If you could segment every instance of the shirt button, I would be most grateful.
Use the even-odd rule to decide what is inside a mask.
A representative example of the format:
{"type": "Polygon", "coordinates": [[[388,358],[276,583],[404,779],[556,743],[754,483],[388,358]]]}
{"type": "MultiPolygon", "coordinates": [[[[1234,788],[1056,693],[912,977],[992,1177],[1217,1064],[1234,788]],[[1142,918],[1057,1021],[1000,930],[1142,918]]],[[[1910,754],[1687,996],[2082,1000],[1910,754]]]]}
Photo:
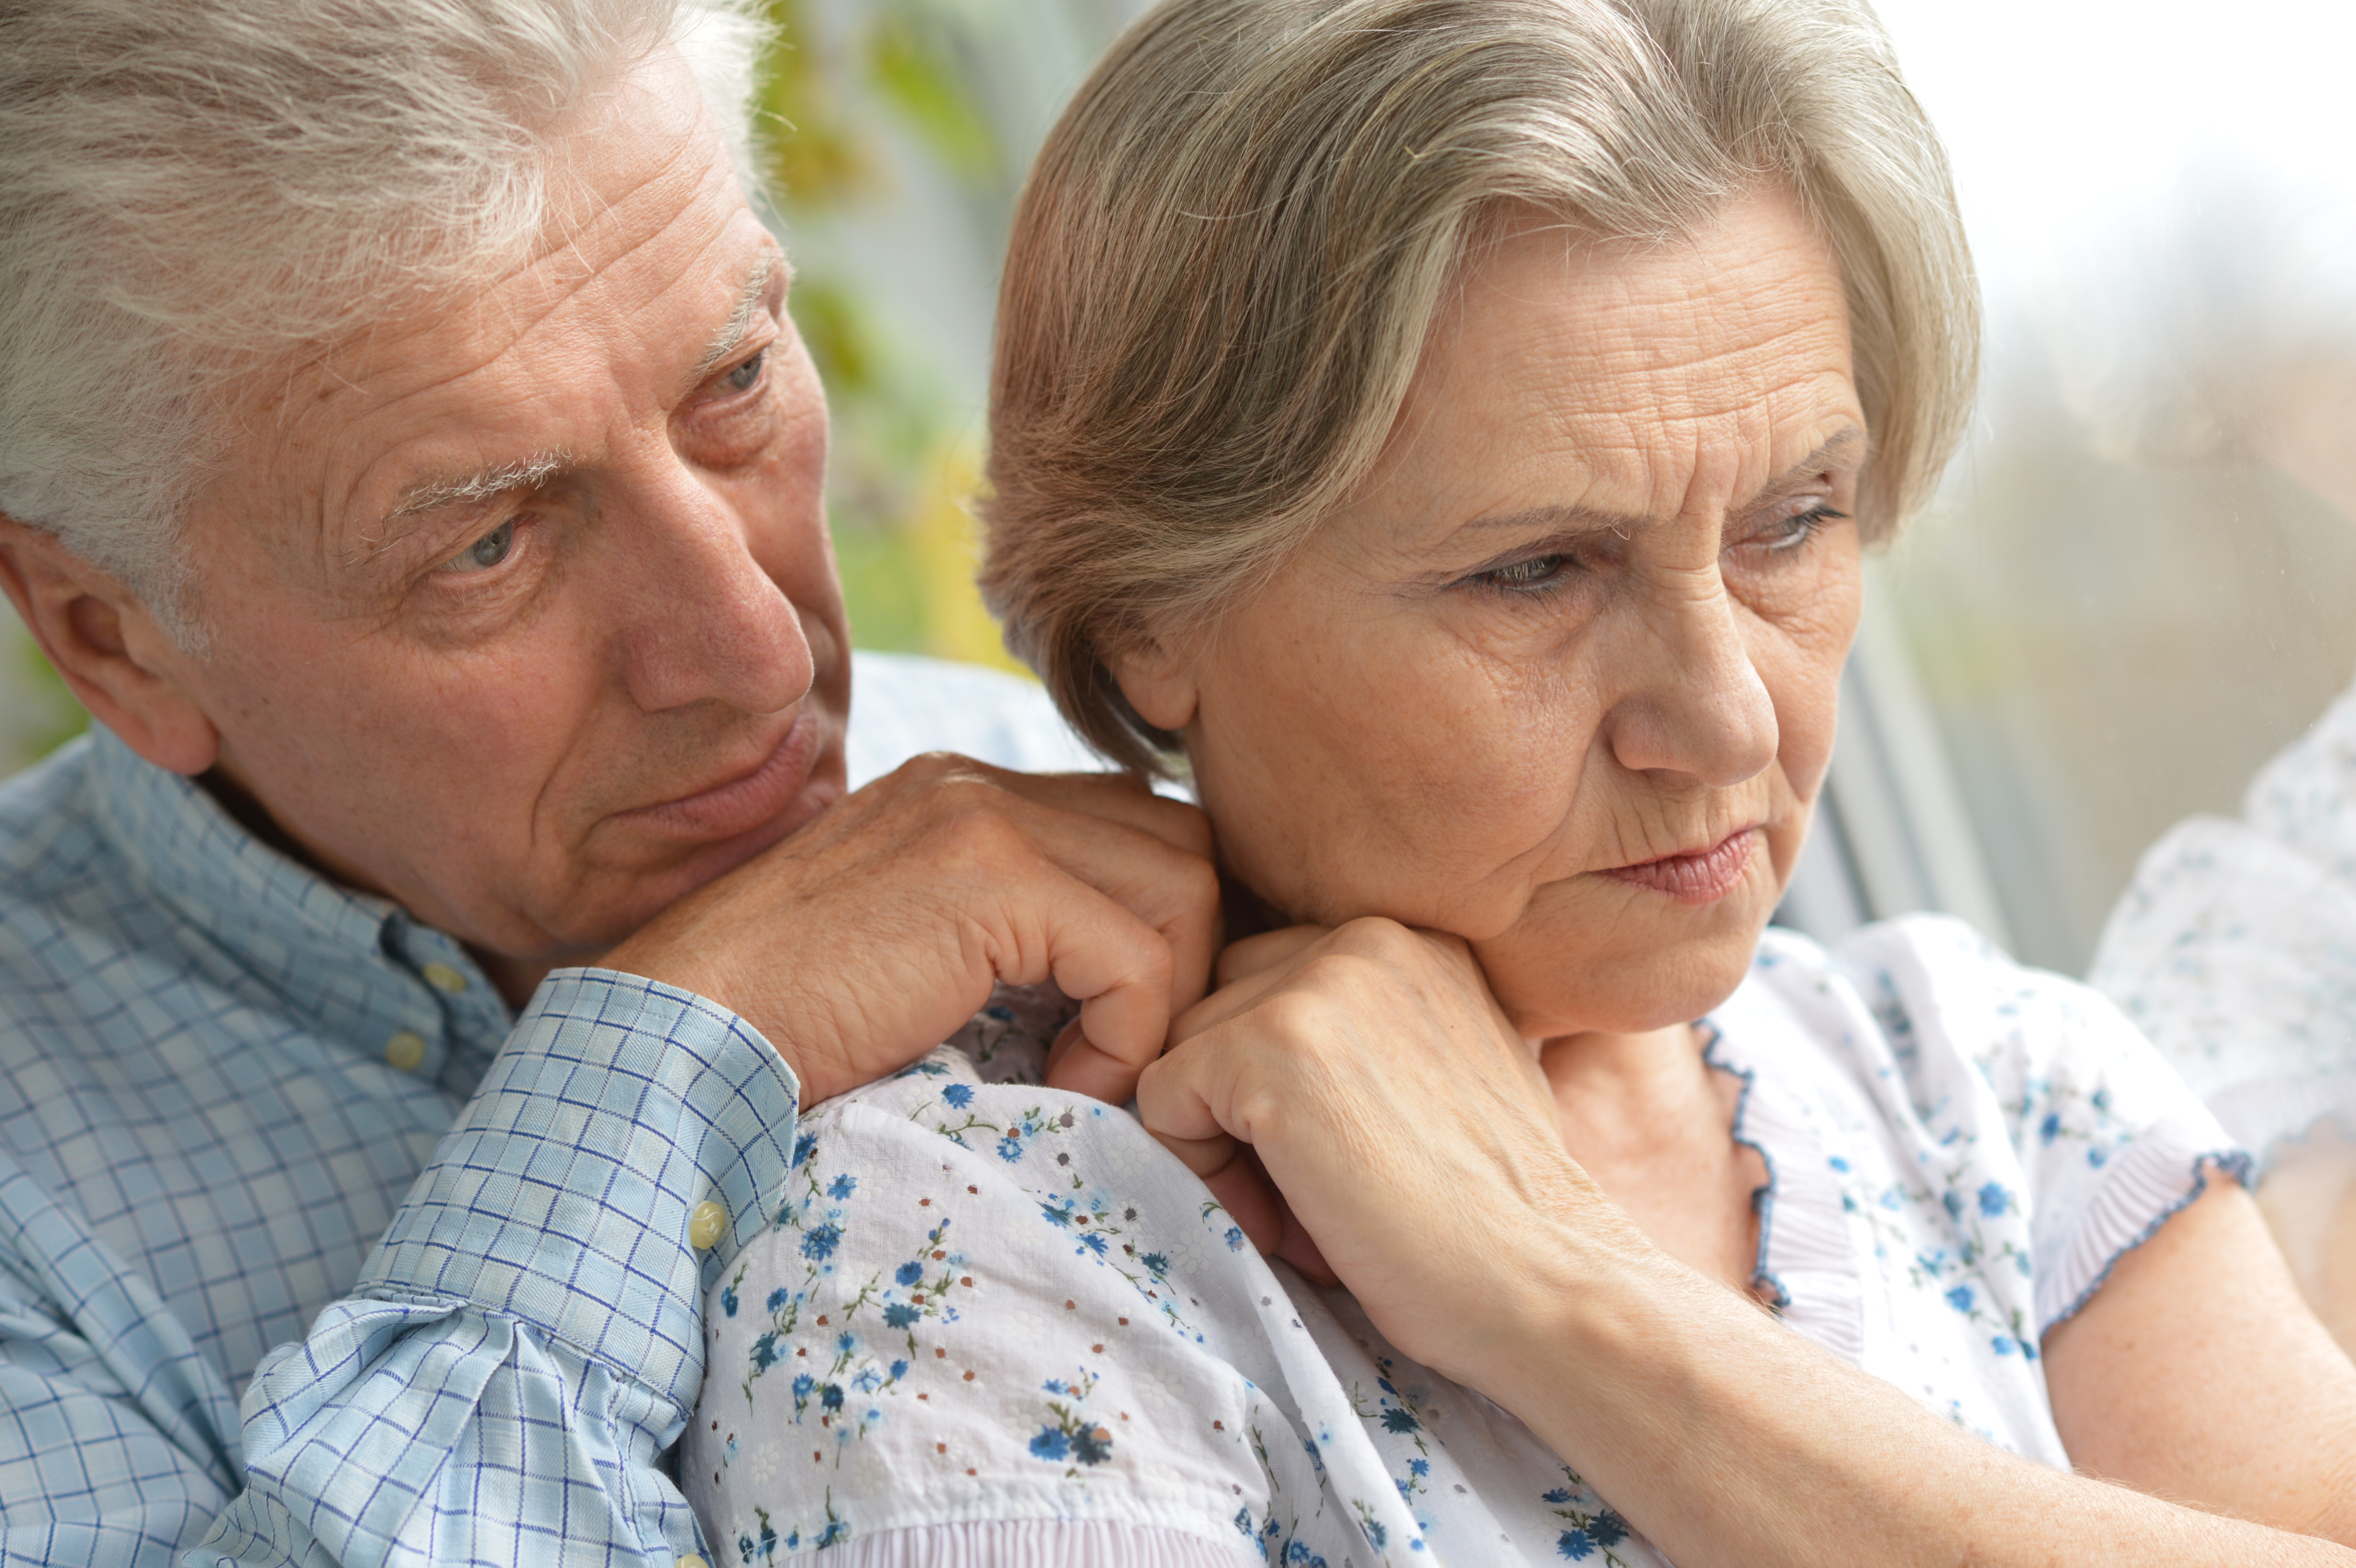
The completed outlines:
{"type": "Polygon", "coordinates": [[[674,1568],[709,1568],[706,1560],[699,1554],[688,1554],[676,1559],[674,1568]]]}
{"type": "Polygon", "coordinates": [[[385,1046],[384,1059],[389,1065],[402,1072],[414,1072],[422,1064],[427,1052],[427,1042],[419,1034],[403,1029],[391,1036],[385,1046]]]}
{"type": "Polygon", "coordinates": [[[726,1227],[729,1216],[724,1207],[719,1201],[707,1200],[697,1206],[691,1216],[689,1237],[691,1247],[699,1251],[711,1249],[718,1243],[726,1227]]]}
{"type": "Polygon", "coordinates": [[[431,986],[445,993],[454,995],[464,991],[468,984],[466,978],[462,973],[448,965],[436,962],[424,965],[422,971],[423,976],[431,986]]]}

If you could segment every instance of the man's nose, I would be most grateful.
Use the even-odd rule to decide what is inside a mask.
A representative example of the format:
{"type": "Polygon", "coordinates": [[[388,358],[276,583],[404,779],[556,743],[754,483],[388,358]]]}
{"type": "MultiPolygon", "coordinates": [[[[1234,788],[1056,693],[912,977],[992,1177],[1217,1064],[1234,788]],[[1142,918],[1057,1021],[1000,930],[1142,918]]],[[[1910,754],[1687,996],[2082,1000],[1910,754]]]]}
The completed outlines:
{"type": "Polygon", "coordinates": [[[1768,767],[1777,754],[1780,734],[1772,699],[1751,658],[1740,610],[1714,566],[1687,569],[1616,605],[1619,619],[1612,657],[1622,671],[1616,698],[1607,713],[1608,738],[1616,759],[1631,771],[1685,774],[1712,787],[1730,787],[1751,778],[1768,767]]]}
{"type": "Polygon", "coordinates": [[[637,707],[653,712],[712,699],[742,711],[767,714],[787,709],[809,692],[815,670],[810,647],[793,603],[753,556],[745,520],[689,467],[667,453],[640,475],[626,504],[637,514],[631,527],[616,530],[630,541],[613,598],[618,614],[625,683],[637,707]]]}

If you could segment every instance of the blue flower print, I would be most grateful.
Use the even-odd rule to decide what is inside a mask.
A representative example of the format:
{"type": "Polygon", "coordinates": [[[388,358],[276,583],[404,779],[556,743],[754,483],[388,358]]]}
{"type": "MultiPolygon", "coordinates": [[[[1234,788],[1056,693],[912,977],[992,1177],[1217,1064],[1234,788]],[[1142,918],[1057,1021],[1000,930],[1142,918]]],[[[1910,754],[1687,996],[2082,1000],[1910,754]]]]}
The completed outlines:
{"type": "Polygon", "coordinates": [[[1105,1236],[1097,1232],[1090,1232],[1082,1239],[1083,1245],[1098,1256],[1107,1255],[1109,1243],[1105,1236]]]}
{"type": "Polygon", "coordinates": [[[1590,1537],[1600,1545],[1607,1548],[1617,1544],[1627,1538],[1628,1531],[1625,1521],[1613,1512],[1606,1509],[1596,1516],[1586,1528],[1590,1537]]]}
{"type": "Polygon", "coordinates": [[[1001,1137],[997,1146],[997,1152],[1001,1160],[1011,1164],[1020,1162],[1024,1155],[1021,1140],[1012,1136],[1001,1137]]]}
{"type": "Polygon", "coordinates": [[[2007,1213],[2011,1204],[2011,1195],[2000,1183],[1990,1181],[1982,1186],[1977,1194],[1979,1212],[1983,1218],[1998,1218],[2007,1213]]]}
{"type": "Polygon", "coordinates": [[[853,1351],[856,1342],[854,1336],[849,1330],[840,1334],[837,1339],[836,1347],[839,1354],[848,1356],[853,1351]]]}
{"type": "Polygon", "coordinates": [[[1561,1557],[1575,1561],[1583,1560],[1593,1554],[1598,1545],[1584,1529],[1564,1531],[1558,1541],[1558,1551],[1561,1557]]]}
{"type": "Polygon", "coordinates": [[[2049,1111],[2039,1125],[2038,1133],[2041,1143],[2050,1147],[2059,1136],[2062,1130],[2062,1123],[2058,1112],[2049,1111]]]}
{"type": "Polygon", "coordinates": [[[974,1096],[973,1087],[961,1083],[952,1083],[943,1086],[942,1099],[953,1108],[963,1109],[970,1104],[974,1096]]]}
{"type": "Polygon", "coordinates": [[[830,1221],[822,1224],[806,1232],[798,1249],[804,1257],[816,1261],[823,1261],[832,1256],[841,1241],[841,1232],[839,1226],[830,1221]]]}
{"type": "Polygon", "coordinates": [[[1158,1253],[1149,1253],[1142,1255],[1140,1260],[1155,1276],[1166,1276],[1169,1265],[1166,1256],[1158,1253]]]}
{"type": "Polygon", "coordinates": [[[757,1337],[751,1347],[750,1355],[751,1365],[755,1371],[764,1371],[781,1359],[777,1347],[777,1334],[770,1330],[757,1337]]]}
{"type": "Polygon", "coordinates": [[[1223,1238],[1230,1252],[1240,1251],[1246,1239],[1244,1233],[1239,1228],[1230,1226],[1223,1238]]]}
{"type": "Polygon", "coordinates": [[[723,1288],[721,1299],[726,1316],[733,1317],[737,1314],[740,1303],[735,1289],[735,1285],[734,1281],[723,1288]]]}
{"type": "Polygon", "coordinates": [[[1951,1190],[1942,1194],[1941,1203],[1951,1219],[1960,1220],[1963,1216],[1964,1207],[1961,1196],[1951,1190]]]}
{"type": "Polygon", "coordinates": [[[2017,1348],[2015,1340],[2008,1335],[1999,1334],[1993,1337],[1991,1343],[1993,1350],[1999,1357],[2011,1355],[2017,1348]]]}
{"type": "Polygon", "coordinates": [[[2099,1147],[2090,1147],[2086,1152],[2087,1164],[2091,1167],[2098,1168],[2104,1165],[2107,1157],[2106,1151],[2099,1147]]]}
{"type": "Polygon", "coordinates": [[[802,1133],[797,1137],[792,1155],[792,1167],[798,1169],[807,1163],[816,1147],[818,1141],[817,1135],[810,1133],[802,1133]]]}
{"type": "Polygon", "coordinates": [[[1420,1423],[1413,1413],[1404,1408],[1396,1407],[1383,1411],[1381,1422],[1386,1430],[1401,1435],[1413,1433],[1419,1428],[1420,1423]]]}
{"type": "Polygon", "coordinates": [[[765,1304],[765,1309],[774,1314],[787,1305],[791,1297],[789,1289],[780,1286],[771,1292],[765,1304]]]}
{"type": "Polygon", "coordinates": [[[814,1377],[809,1373],[797,1375],[791,1386],[792,1396],[798,1406],[806,1403],[814,1392],[816,1385],[814,1377]]]}
{"type": "Polygon", "coordinates": [[[1111,1444],[1108,1433],[1104,1428],[1084,1425],[1071,1435],[1073,1456],[1081,1464],[1093,1466],[1103,1463],[1110,1457],[1111,1444]]]}
{"type": "Polygon", "coordinates": [[[1409,1461],[1408,1468],[1413,1476],[1419,1477],[1429,1477],[1430,1465],[1427,1459],[1419,1458],[1409,1461]]]}
{"type": "Polygon", "coordinates": [[[923,1272],[921,1264],[918,1261],[910,1261],[900,1265],[894,1275],[895,1283],[904,1287],[914,1286],[921,1280],[923,1272]]]}
{"type": "Polygon", "coordinates": [[[1043,1425],[1039,1433],[1031,1440],[1029,1450],[1035,1456],[1050,1462],[1061,1463],[1070,1456],[1071,1443],[1066,1433],[1054,1425],[1043,1425]]]}
{"type": "Polygon", "coordinates": [[[1948,1304],[1958,1312],[1970,1313],[1976,1305],[1976,1294],[1970,1285],[1958,1285],[1947,1291],[1945,1298],[1948,1304]]]}
{"type": "Polygon", "coordinates": [[[890,1303],[885,1305],[883,1315],[886,1327],[894,1329],[906,1329],[913,1327],[923,1316],[919,1308],[906,1303],[890,1303]]]}
{"type": "Polygon", "coordinates": [[[1542,1495],[1542,1500],[1550,1504],[1568,1504],[1572,1499],[1572,1493],[1566,1488],[1557,1488],[1542,1495]]]}
{"type": "Polygon", "coordinates": [[[838,1412],[843,1407],[846,1393],[841,1385],[830,1382],[826,1384],[820,1393],[819,1402],[822,1408],[829,1412],[838,1412]]]}
{"type": "Polygon", "coordinates": [[[837,1176],[829,1185],[826,1190],[829,1197],[838,1201],[850,1198],[857,1187],[857,1179],[844,1172],[837,1176]]]}
{"type": "Polygon", "coordinates": [[[889,1373],[891,1381],[896,1381],[906,1374],[909,1365],[908,1361],[904,1359],[897,1359],[891,1363],[889,1373]]]}

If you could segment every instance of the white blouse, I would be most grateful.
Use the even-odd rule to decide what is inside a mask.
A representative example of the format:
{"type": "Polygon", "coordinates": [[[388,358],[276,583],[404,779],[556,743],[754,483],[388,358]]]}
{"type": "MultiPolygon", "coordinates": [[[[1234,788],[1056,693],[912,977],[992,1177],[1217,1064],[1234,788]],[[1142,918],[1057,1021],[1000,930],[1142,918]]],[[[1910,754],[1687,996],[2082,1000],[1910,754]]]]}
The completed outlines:
{"type": "MultiPolygon", "coordinates": [[[[705,1392],[680,1454],[682,1482],[725,1560],[752,1564],[821,1550],[829,1565],[1118,1562],[1153,1564],[1656,1563],[1638,1532],[1510,1414],[1392,1350],[1346,1291],[1320,1289],[1260,1257],[1200,1183],[1121,1110],[1025,1083],[1068,1005],[1054,995],[1007,991],[953,1042],[898,1075],[821,1105],[807,1118],[772,1230],[746,1251],[712,1293],[705,1392]]],[[[2246,1164],[2214,1120],[2111,1005],[2082,986],[2014,965],[1958,922],[1923,916],[1866,929],[1830,955],[1799,935],[1771,930],[1742,987],[1703,1024],[1710,1063],[1743,1080],[1734,1136],[1764,1157],[1757,1280],[1790,1328],[2016,1454],[2065,1467],[2038,1360],[2040,1337],[2087,1301],[2114,1264],[2222,1171],[2239,1179],[2246,1164]]]]}

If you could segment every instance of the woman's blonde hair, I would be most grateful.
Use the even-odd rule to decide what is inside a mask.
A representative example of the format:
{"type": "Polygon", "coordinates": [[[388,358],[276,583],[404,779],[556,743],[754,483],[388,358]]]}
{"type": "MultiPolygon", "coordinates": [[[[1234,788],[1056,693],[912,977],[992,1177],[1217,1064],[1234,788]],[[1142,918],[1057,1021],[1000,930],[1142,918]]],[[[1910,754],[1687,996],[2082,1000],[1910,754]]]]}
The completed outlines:
{"type": "Polygon", "coordinates": [[[1771,177],[1793,188],[1828,239],[1847,282],[1858,387],[1875,445],[1859,506],[1868,538],[1885,536],[1934,480],[1962,431],[1976,375],[1978,302],[1943,152],[1863,0],[1168,0],[1133,25],[1083,86],[1042,149],[1014,221],[998,319],[982,586],[1013,650],[1037,668],[1065,714],[1094,746],[1123,766],[1167,772],[1178,744],[1128,707],[1104,660],[1163,632],[1205,623],[1259,582],[1362,479],[1381,451],[1462,260],[1501,209],[1539,207],[1597,239],[1668,240],[1689,233],[1734,193],[1771,177]]]}

